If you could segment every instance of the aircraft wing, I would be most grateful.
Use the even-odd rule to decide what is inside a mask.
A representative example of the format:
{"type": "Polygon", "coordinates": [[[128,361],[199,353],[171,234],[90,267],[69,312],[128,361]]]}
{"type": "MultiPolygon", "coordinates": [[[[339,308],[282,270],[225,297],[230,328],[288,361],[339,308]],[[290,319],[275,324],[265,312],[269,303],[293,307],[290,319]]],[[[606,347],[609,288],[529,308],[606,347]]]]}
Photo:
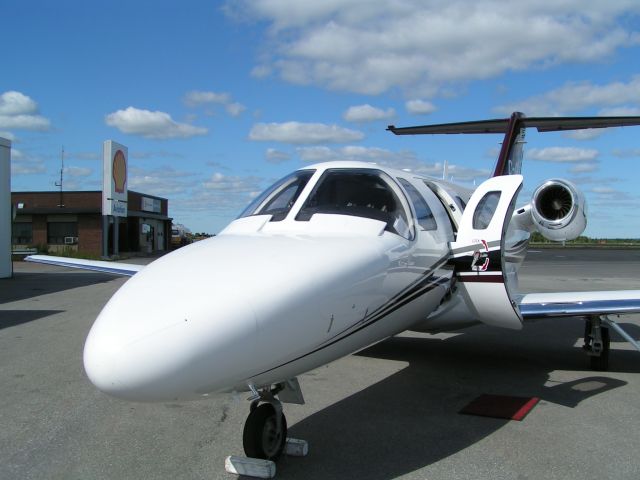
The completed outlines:
{"type": "Polygon", "coordinates": [[[97,261],[53,256],[43,255],[30,255],[25,258],[25,261],[87,270],[118,275],[131,276],[144,268],[144,265],[133,264],[117,262],[97,261]]]}
{"type": "Polygon", "coordinates": [[[533,293],[523,295],[518,303],[520,312],[524,320],[529,320],[552,317],[583,317],[607,315],[614,315],[640,313],[640,290],[623,290],[619,291],[564,292],[552,293],[533,293]]]}

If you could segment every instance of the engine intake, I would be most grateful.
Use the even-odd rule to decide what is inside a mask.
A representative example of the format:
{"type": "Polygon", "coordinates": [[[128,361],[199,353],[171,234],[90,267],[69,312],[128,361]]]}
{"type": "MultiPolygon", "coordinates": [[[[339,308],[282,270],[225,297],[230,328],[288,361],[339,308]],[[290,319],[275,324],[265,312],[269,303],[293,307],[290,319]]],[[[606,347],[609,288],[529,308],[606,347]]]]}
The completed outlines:
{"type": "Polygon", "coordinates": [[[535,190],[531,203],[531,218],[534,228],[549,240],[558,241],[572,240],[578,237],[586,227],[586,202],[582,193],[571,183],[565,180],[553,179],[545,182],[535,190]]]}

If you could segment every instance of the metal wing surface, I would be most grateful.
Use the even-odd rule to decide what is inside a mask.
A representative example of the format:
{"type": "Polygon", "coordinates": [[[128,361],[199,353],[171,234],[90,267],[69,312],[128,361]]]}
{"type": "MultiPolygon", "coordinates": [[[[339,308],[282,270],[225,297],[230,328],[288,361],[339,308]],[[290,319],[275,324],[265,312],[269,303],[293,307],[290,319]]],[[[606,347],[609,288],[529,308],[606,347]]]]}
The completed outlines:
{"type": "Polygon", "coordinates": [[[522,296],[518,304],[520,312],[524,320],[529,320],[552,317],[583,317],[640,313],[640,290],[622,290],[617,291],[566,292],[550,293],[533,293],[522,296]]]}

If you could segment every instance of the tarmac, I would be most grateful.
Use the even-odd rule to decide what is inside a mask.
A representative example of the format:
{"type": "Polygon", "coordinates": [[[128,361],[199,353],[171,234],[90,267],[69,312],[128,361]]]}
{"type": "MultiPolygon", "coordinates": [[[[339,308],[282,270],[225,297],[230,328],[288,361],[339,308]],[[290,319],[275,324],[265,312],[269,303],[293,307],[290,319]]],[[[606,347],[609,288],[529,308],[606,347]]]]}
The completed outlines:
{"type": "MultiPolygon", "coordinates": [[[[583,322],[576,319],[551,319],[529,324],[519,332],[480,326],[449,334],[428,335],[407,332],[299,377],[307,404],[285,406],[290,436],[309,441],[310,451],[306,458],[284,457],[278,464],[277,479],[514,479],[640,479],[640,353],[612,333],[610,371],[592,372],[582,348],[583,322]],[[481,394],[538,396],[542,400],[522,422],[458,414],[460,409],[481,394]]],[[[126,279],[103,274],[16,262],[14,278],[0,280],[0,479],[233,479],[223,468],[227,455],[242,455],[242,431],[249,405],[245,398],[228,395],[190,403],[138,404],[113,399],[96,390],[86,378],[81,364],[85,336],[101,308],[126,279]]],[[[521,271],[521,291],[640,290],[640,250],[591,250],[551,249],[531,252],[521,271]]],[[[620,324],[636,339],[640,338],[640,315],[621,317],[620,324]]]]}

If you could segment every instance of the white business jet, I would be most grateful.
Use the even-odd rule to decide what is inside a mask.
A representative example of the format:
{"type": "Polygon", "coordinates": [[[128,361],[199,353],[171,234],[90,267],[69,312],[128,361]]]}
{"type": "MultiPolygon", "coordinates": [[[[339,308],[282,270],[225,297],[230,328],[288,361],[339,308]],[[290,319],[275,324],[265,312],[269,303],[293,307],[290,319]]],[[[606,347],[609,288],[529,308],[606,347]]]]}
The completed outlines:
{"type": "Polygon", "coordinates": [[[608,325],[633,342],[607,315],[640,312],[640,291],[534,294],[522,295],[517,292],[517,271],[524,258],[530,232],[537,231],[553,241],[575,239],[586,228],[585,198],[569,181],[552,179],[537,187],[529,204],[517,209],[514,202],[524,180],[520,174],[524,131],[528,126],[544,131],[640,125],[640,117],[530,118],[516,112],[508,119],[388,129],[395,134],[500,133],[506,134],[493,176],[473,191],[433,178],[368,163],[334,162],[307,166],[280,180],[259,196],[216,237],[179,249],[145,266],[33,256],[27,260],[133,276],[108,301],[91,329],[84,348],[84,367],[91,382],[105,393],[132,401],[167,401],[202,398],[218,392],[251,391],[251,409],[242,435],[246,455],[276,460],[284,450],[287,428],[282,402],[303,403],[299,375],[403,331],[440,332],[480,323],[519,330],[525,320],[553,316],[577,316],[586,320],[585,346],[596,368],[606,368],[609,345],[608,325]]]}

